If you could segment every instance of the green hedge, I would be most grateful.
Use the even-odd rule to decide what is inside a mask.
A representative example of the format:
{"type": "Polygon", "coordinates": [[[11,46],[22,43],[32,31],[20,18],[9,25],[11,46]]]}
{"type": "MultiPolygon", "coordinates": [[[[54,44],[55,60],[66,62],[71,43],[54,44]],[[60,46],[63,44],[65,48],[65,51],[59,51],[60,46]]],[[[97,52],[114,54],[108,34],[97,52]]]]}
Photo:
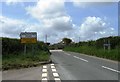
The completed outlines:
{"type": "Polygon", "coordinates": [[[120,62],[120,55],[117,53],[120,53],[120,49],[116,48],[116,49],[109,50],[105,50],[101,48],[97,49],[96,47],[90,46],[81,46],[77,47],[65,47],[64,50],[66,51],[70,51],[74,52],[83,53],[89,55],[100,57],[113,60],[119,60],[120,62]]]}

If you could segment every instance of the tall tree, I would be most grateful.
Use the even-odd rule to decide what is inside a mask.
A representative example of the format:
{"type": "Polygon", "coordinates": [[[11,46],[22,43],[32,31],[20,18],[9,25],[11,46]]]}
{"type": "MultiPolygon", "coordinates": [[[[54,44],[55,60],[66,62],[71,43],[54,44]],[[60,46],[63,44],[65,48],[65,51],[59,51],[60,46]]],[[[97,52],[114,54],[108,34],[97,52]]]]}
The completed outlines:
{"type": "Polygon", "coordinates": [[[69,45],[72,41],[71,39],[67,38],[63,38],[62,41],[65,45],[69,45]]]}

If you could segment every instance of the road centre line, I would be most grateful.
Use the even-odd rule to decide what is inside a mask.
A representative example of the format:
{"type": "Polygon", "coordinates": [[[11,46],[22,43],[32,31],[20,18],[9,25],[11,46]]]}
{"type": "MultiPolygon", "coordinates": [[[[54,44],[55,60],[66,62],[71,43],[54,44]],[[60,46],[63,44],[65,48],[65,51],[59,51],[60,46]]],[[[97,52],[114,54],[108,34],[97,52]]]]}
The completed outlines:
{"type": "Polygon", "coordinates": [[[104,66],[102,66],[102,68],[110,70],[115,72],[120,73],[120,71],[114,69],[104,66]]]}
{"type": "Polygon", "coordinates": [[[64,52],[64,54],[68,55],[68,56],[72,55],[64,52]]]}
{"type": "Polygon", "coordinates": [[[70,55],[70,54],[67,53],[67,55],[71,56],[70,55]]]}
{"type": "Polygon", "coordinates": [[[89,61],[82,58],[79,58],[79,59],[84,61],[87,62],[89,61]]]}
{"type": "Polygon", "coordinates": [[[75,58],[79,59],[83,61],[87,62],[89,61],[82,58],[76,57],[78,56],[72,56],[75,58]]]}
{"type": "Polygon", "coordinates": [[[75,56],[72,57],[79,59],[79,57],[75,56]]]}

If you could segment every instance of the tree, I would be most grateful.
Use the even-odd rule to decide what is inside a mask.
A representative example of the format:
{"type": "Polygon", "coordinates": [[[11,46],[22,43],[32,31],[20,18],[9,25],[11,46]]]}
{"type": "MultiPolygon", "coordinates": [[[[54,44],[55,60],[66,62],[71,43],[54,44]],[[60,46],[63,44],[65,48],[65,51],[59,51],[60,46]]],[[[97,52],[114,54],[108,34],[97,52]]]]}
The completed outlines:
{"type": "Polygon", "coordinates": [[[69,45],[72,41],[71,39],[67,38],[63,38],[62,41],[65,45],[69,45]]]}

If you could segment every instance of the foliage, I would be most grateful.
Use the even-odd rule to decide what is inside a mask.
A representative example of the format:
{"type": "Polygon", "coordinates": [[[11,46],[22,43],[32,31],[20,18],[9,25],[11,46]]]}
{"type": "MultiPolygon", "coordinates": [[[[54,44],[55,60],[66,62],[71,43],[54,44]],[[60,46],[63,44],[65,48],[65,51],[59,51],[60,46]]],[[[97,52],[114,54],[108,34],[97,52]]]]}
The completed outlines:
{"type": "MultiPolygon", "coordinates": [[[[23,52],[24,52],[24,44],[21,44],[19,39],[3,38],[2,39],[2,55],[6,55],[15,54],[15,55],[20,53],[23,52]]],[[[35,44],[26,44],[27,53],[28,52],[32,52],[32,50],[33,48],[35,52],[36,49],[36,51],[41,50],[49,52],[48,48],[47,47],[44,42],[39,41],[35,44]]]]}
{"type": "Polygon", "coordinates": [[[101,48],[98,49],[92,46],[81,46],[77,47],[65,47],[64,50],[67,51],[71,51],[75,52],[82,53],[89,55],[100,57],[113,60],[119,60],[120,62],[120,57],[118,53],[120,53],[120,51],[117,49],[108,50],[100,49],[101,48]]]}
{"type": "Polygon", "coordinates": [[[64,50],[68,51],[72,51],[76,52],[83,53],[90,55],[101,57],[114,60],[119,60],[120,62],[120,55],[117,54],[120,54],[120,36],[113,36],[115,37],[111,36],[111,37],[107,37],[101,38],[95,41],[86,41],[85,43],[85,41],[77,43],[70,44],[70,45],[65,47],[64,50]],[[102,45],[110,43],[110,45],[111,49],[109,50],[104,50],[104,46],[102,45]]]}
{"type": "Polygon", "coordinates": [[[25,44],[21,44],[19,39],[3,38],[2,39],[2,69],[4,70],[16,68],[20,68],[27,67],[36,66],[35,62],[36,63],[45,61],[47,61],[51,58],[48,57],[50,57],[50,53],[48,48],[46,44],[43,42],[38,41],[36,44],[26,44],[26,52],[27,51],[25,55],[24,52],[24,46],[25,44]]]}
{"type": "Polygon", "coordinates": [[[12,55],[14,54],[9,55],[5,55],[1,58],[3,59],[2,64],[2,69],[4,70],[13,69],[18,68],[16,69],[30,67],[40,65],[39,62],[48,61],[49,60],[49,56],[47,52],[43,51],[39,51],[34,54],[30,53],[25,54],[21,53],[18,55],[12,55]]]}
{"type": "Polygon", "coordinates": [[[71,43],[73,41],[71,39],[67,38],[63,38],[62,41],[65,45],[67,45],[71,43]]]}

